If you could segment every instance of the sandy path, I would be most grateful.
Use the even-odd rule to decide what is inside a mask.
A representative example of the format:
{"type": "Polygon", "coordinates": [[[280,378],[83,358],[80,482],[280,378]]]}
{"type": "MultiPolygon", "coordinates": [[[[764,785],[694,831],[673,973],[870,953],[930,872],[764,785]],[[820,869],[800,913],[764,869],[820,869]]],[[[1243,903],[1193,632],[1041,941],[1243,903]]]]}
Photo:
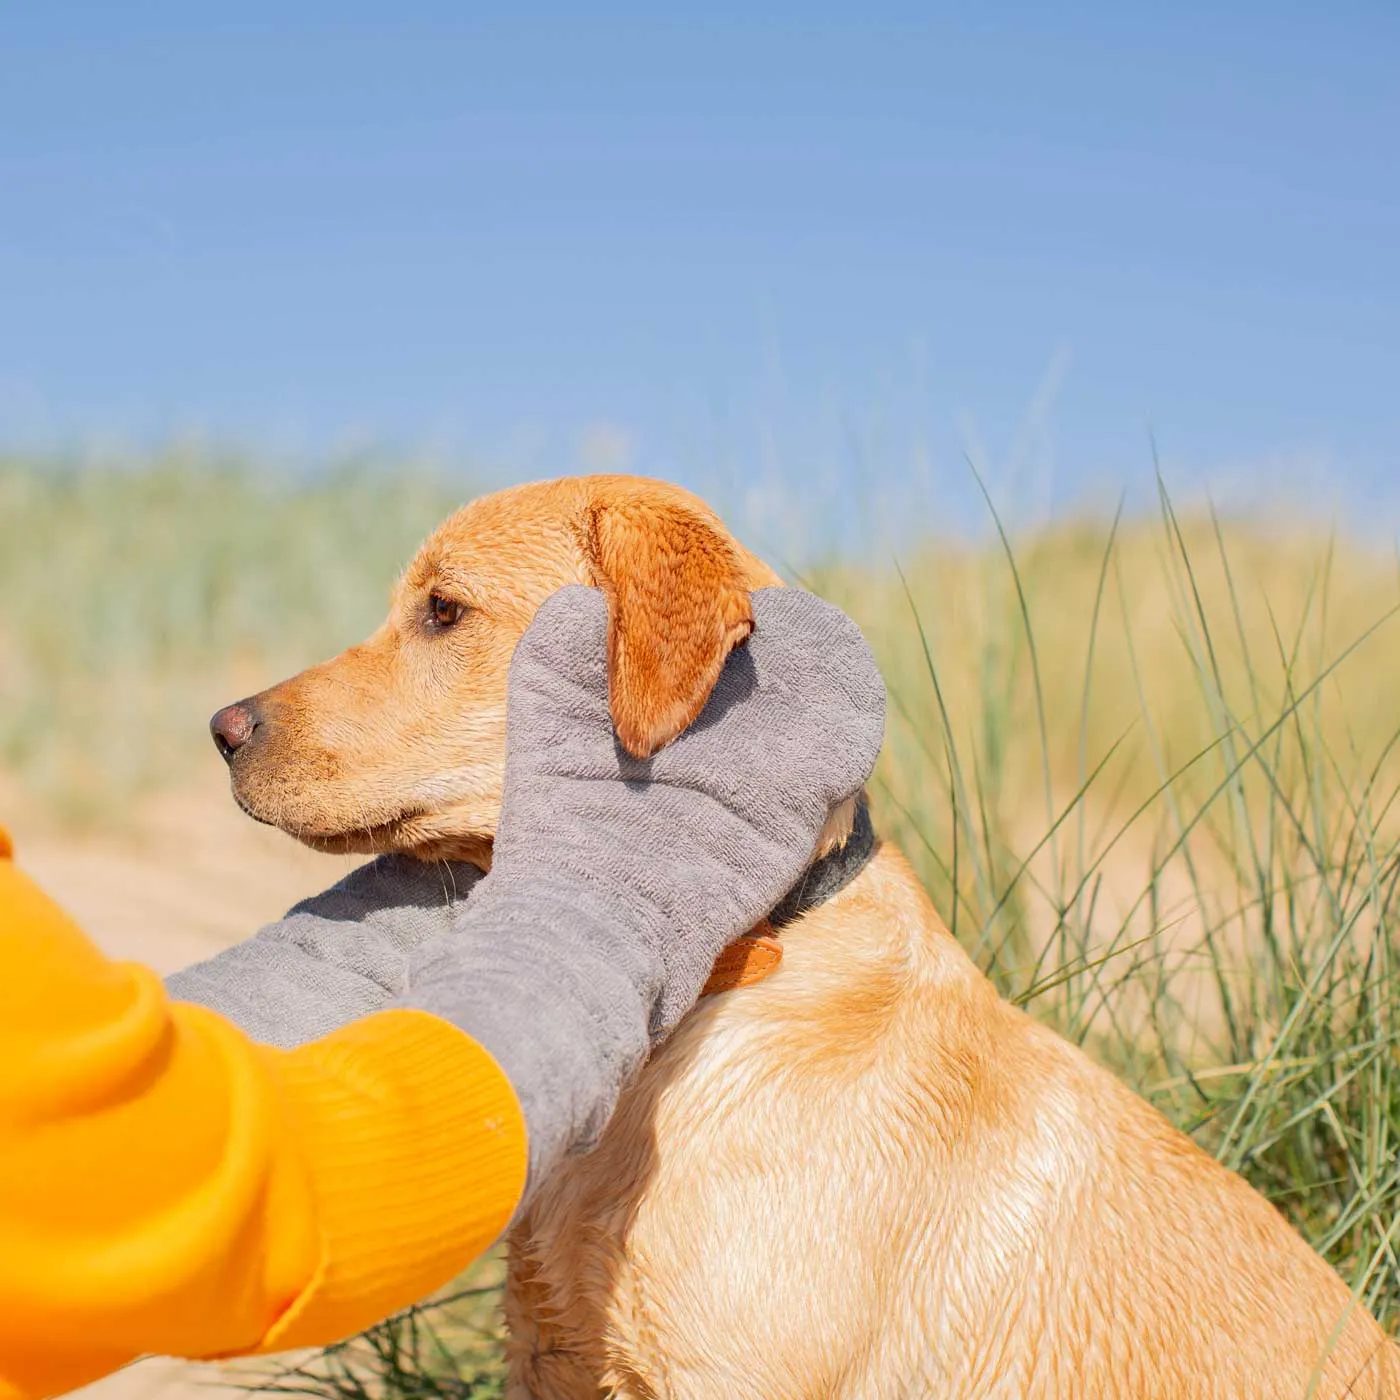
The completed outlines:
{"type": "Polygon", "coordinates": [[[18,862],[73,914],[103,949],[114,956],[142,960],[166,974],[246,936],[306,894],[330,884],[357,862],[355,858],[317,856],[278,832],[257,825],[237,811],[221,785],[205,791],[160,799],[141,807],[121,830],[74,836],[0,802],[0,819],[11,829],[18,862]]]}
{"type": "MultiPolygon", "coordinates": [[[[280,915],[296,900],[333,882],[356,862],[313,854],[277,832],[257,826],[236,810],[221,783],[203,790],[142,805],[120,831],[78,837],[61,832],[0,789],[0,818],[13,836],[17,861],[82,924],[95,941],[113,957],[143,961],[165,974],[210,955],[280,915]]],[[[195,1400],[232,1381],[221,1369],[152,1358],[77,1393],[84,1400],[195,1400]]]]}

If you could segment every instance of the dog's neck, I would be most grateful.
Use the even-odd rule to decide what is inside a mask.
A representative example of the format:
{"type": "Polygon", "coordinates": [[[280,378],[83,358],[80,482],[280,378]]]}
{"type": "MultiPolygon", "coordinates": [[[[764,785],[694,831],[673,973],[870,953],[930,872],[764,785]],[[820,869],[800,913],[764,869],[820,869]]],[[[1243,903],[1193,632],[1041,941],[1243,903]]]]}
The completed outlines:
{"type": "Polygon", "coordinates": [[[765,979],[781,965],[784,950],[778,933],[785,927],[828,900],[848,886],[866,868],[877,846],[866,799],[863,793],[836,813],[817,849],[821,852],[792,888],[753,930],[726,946],[719,955],[701,994],[706,996],[750,986],[765,979]]]}
{"type": "MultiPolygon", "coordinates": [[[[772,916],[774,921],[790,922],[808,909],[825,900],[855,878],[873,853],[874,841],[865,794],[863,790],[834,809],[818,837],[813,862],[776,908],[790,912],[772,916]],[[803,890],[810,892],[809,899],[799,894],[803,890]]],[[[472,864],[486,874],[491,870],[494,841],[492,834],[457,835],[413,849],[411,854],[423,861],[451,861],[472,864]]]]}
{"type": "Polygon", "coordinates": [[[831,898],[852,882],[868,864],[874,852],[876,840],[865,795],[861,793],[853,802],[848,833],[842,843],[826,851],[809,867],[768,916],[768,922],[776,931],[831,898]]]}
{"type": "MultiPolygon", "coordinates": [[[[844,890],[869,864],[877,845],[864,792],[840,806],[828,821],[818,841],[816,858],[770,913],[749,934],[732,942],[721,952],[702,994],[706,995],[732,990],[762,981],[782,963],[782,946],[777,932],[844,890]]],[[[469,861],[485,872],[490,870],[492,847],[489,837],[428,857],[469,861]]]]}

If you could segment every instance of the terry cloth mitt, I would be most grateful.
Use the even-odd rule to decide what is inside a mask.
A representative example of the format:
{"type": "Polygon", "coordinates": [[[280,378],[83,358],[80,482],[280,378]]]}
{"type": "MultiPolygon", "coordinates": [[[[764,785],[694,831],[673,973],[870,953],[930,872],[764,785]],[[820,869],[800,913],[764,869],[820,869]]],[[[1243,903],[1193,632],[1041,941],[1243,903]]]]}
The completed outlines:
{"type": "Polygon", "coordinates": [[[406,986],[410,955],[422,942],[452,930],[455,905],[466,897],[483,874],[476,866],[453,862],[424,863],[405,855],[384,855],[357,869],[329,889],[296,905],[284,918],[261,929],[254,937],[164,979],[168,994],[175,999],[202,1004],[221,1013],[258,1041],[287,1048],[318,1038],[355,1018],[384,1009],[406,986]]]}
{"type": "Polygon", "coordinates": [[[491,1052],[516,1087],[529,1129],[532,1184],[566,1151],[591,1146],[607,1121],[622,1087],[695,1002],[721,949],[766,914],[803,873],[831,808],[858,791],[873,769],[883,735],[885,691],[868,647],[856,626],[840,611],[805,591],[775,588],[754,593],[754,634],[730,656],[701,716],[680,738],[647,760],[627,755],[614,734],[608,706],[606,605],[596,590],[570,586],[547,600],[514,654],[509,683],[504,799],[491,869],[461,911],[452,934],[422,945],[413,956],[404,1004],[435,1012],[463,1028],[491,1052]]]}

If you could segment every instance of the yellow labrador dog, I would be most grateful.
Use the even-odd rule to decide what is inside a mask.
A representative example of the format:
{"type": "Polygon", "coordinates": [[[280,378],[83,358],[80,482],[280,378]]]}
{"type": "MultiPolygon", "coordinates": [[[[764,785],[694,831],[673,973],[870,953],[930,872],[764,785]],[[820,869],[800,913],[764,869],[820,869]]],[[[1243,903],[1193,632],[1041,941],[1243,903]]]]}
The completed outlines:
{"type": "MultiPolygon", "coordinates": [[[[834,812],[811,885],[789,900],[778,936],[782,963],[765,979],[703,1000],[624,1097],[599,1146],[549,1180],[509,1239],[510,1395],[520,1400],[971,1397],[1320,1397],[1400,1395],[1400,1355],[1342,1282],[1267,1202],[1080,1051],[1002,1000],[949,934],[898,850],[872,840],[862,812],[834,812]]],[[[514,646],[542,599],[569,582],[599,586],[610,601],[610,695],[619,736],[636,753],[653,751],[698,715],[728,651],[748,636],[750,590],[779,582],[695,497],[655,481],[602,475],[520,487],[469,504],[428,539],[396,588],[388,620],[367,642],[258,696],[264,732],[255,763],[238,766],[235,796],[248,811],[323,849],[460,857],[488,866],[501,789],[507,668],[514,646]]]]}

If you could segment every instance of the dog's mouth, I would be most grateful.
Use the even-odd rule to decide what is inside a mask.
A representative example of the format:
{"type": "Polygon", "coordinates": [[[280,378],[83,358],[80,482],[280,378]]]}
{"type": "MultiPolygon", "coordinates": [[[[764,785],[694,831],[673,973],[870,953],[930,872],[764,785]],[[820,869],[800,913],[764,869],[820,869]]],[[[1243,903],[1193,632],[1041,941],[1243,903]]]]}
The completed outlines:
{"type": "Polygon", "coordinates": [[[432,817],[434,813],[423,806],[406,806],[389,816],[370,821],[363,821],[339,827],[326,827],[298,819],[290,812],[273,813],[260,808],[239,792],[235,783],[232,793],[236,804],[242,812],[260,824],[281,830],[313,849],[330,854],[379,854],[412,849],[416,843],[411,834],[414,825],[432,817]]]}
{"type": "Polygon", "coordinates": [[[395,810],[362,813],[359,821],[330,825],[322,813],[304,816],[287,803],[257,803],[234,787],[232,794],[239,809],[259,823],[282,831],[304,845],[323,854],[375,856],[398,853],[429,861],[443,860],[469,862],[484,871],[490,869],[494,826],[484,825],[480,814],[465,816],[450,805],[407,803],[395,810]]]}

